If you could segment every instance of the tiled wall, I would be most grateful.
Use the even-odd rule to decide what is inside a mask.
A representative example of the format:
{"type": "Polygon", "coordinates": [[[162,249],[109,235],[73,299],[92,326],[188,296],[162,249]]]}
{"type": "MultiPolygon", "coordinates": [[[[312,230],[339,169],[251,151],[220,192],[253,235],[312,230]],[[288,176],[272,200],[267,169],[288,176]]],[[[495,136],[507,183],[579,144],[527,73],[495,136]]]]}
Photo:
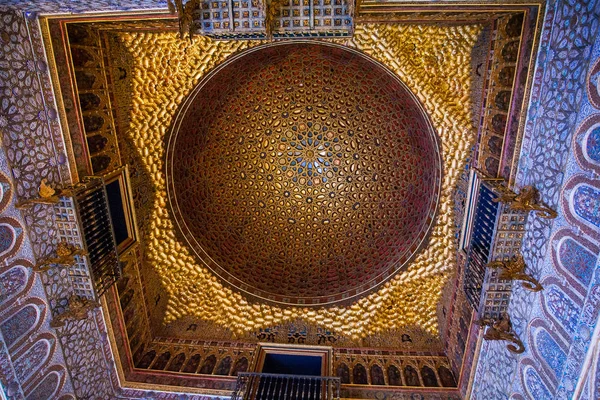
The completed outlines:
{"type": "Polygon", "coordinates": [[[484,342],[474,384],[473,399],[586,399],[599,398],[597,378],[588,373],[597,362],[597,336],[594,332],[597,325],[600,306],[600,270],[597,265],[600,240],[600,130],[599,74],[600,66],[600,42],[597,38],[600,18],[600,2],[594,1],[561,1],[549,3],[540,49],[516,185],[534,185],[540,190],[543,200],[560,213],[556,220],[546,220],[531,214],[527,224],[522,250],[530,272],[539,280],[545,289],[539,293],[528,292],[515,284],[509,310],[515,329],[525,343],[526,352],[518,356],[508,353],[503,342],[484,342]]]}

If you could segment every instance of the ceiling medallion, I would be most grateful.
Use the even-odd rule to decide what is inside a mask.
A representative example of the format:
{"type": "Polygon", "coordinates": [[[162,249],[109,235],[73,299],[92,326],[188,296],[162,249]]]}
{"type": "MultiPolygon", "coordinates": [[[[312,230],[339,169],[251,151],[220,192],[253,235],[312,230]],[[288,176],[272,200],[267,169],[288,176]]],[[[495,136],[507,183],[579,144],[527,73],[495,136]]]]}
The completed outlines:
{"type": "Polygon", "coordinates": [[[166,172],[170,206],[182,236],[202,262],[226,283],[254,298],[273,303],[311,306],[347,302],[375,289],[406,266],[424,244],[435,218],[441,183],[441,160],[438,139],[424,111],[411,91],[388,69],[360,52],[339,45],[309,41],[273,43],[253,48],[229,59],[200,82],[183,104],[176,118],[168,142],[166,172]]]}

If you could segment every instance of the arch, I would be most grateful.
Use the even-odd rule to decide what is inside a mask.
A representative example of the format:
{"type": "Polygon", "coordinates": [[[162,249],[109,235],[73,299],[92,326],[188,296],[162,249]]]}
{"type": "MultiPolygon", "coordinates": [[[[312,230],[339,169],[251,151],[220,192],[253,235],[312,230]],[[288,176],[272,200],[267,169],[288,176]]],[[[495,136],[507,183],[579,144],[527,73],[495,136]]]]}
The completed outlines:
{"type": "Polygon", "coordinates": [[[540,357],[554,374],[555,379],[559,379],[562,372],[564,363],[566,359],[566,355],[557,342],[545,328],[539,328],[534,339],[536,346],[535,348],[539,354],[540,357]]]}
{"type": "Polygon", "coordinates": [[[596,165],[600,165],[600,125],[597,125],[587,131],[583,138],[583,153],[587,161],[596,165]]]}
{"type": "Polygon", "coordinates": [[[24,340],[32,334],[39,326],[43,318],[42,312],[38,306],[30,303],[20,308],[9,317],[4,320],[0,325],[0,330],[4,337],[5,343],[8,349],[15,348],[24,340]]]}
{"type": "Polygon", "coordinates": [[[132,299],[134,294],[134,290],[133,289],[129,289],[128,291],[124,293],[120,300],[121,309],[124,310],[128,306],[132,299]]]}
{"type": "Polygon", "coordinates": [[[0,224],[0,255],[6,252],[13,247],[16,239],[16,235],[13,228],[9,225],[5,224],[0,224]]]}
{"type": "Polygon", "coordinates": [[[51,341],[47,339],[43,338],[38,340],[14,361],[13,365],[15,373],[22,385],[37,371],[46,363],[53,351],[54,345],[54,340],[51,341]]]}
{"type": "Polygon", "coordinates": [[[421,375],[423,382],[424,386],[429,387],[438,387],[437,376],[436,378],[435,372],[431,368],[427,366],[423,366],[421,369],[421,375]]]}
{"type": "Polygon", "coordinates": [[[575,236],[571,230],[567,228],[561,229],[555,233],[552,239],[552,245],[553,249],[552,254],[553,264],[559,273],[569,280],[570,286],[575,287],[581,295],[585,295],[586,293],[597,262],[599,250],[598,246],[588,240],[582,235],[575,236]]]}
{"type": "Polygon", "coordinates": [[[105,119],[100,115],[92,115],[88,114],[88,115],[83,116],[84,127],[87,134],[100,131],[105,125],[105,119]]]}
{"type": "Polygon", "coordinates": [[[118,292],[119,295],[125,292],[126,289],[129,282],[130,278],[129,276],[123,276],[122,278],[118,280],[116,285],[118,292]]]}
{"type": "Polygon", "coordinates": [[[350,372],[348,366],[344,363],[340,363],[337,368],[336,371],[336,376],[340,378],[342,384],[350,384],[350,372]]]}
{"type": "Polygon", "coordinates": [[[588,98],[590,102],[595,108],[600,109],[600,87],[598,84],[598,76],[600,72],[600,58],[598,58],[590,69],[586,78],[586,82],[587,88],[588,98]]]}
{"type": "Polygon", "coordinates": [[[137,368],[144,369],[148,368],[152,363],[152,362],[156,356],[156,352],[155,350],[151,350],[151,351],[145,353],[144,355],[136,366],[137,368]]]}
{"type": "Polygon", "coordinates": [[[387,370],[388,382],[389,385],[394,386],[403,386],[400,370],[394,365],[390,365],[387,370]]]}
{"type": "MultiPolygon", "coordinates": [[[[126,327],[127,335],[132,338],[135,334],[140,324],[141,318],[139,313],[137,318],[133,316],[133,320],[127,321],[126,323],[126,327]]],[[[131,307],[127,309],[135,309],[135,307],[131,307]]]]}
{"type": "Polygon", "coordinates": [[[542,306],[547,315],[556,321],[563,329],[570,339],[574,333],[579,319],[579,315],[581,310],[579,305],[574,302],[572,298],[565,293],[560,287],[554,284],[550,285],[546,285],[542,283],[546,289],[542,293],[542,306]]]}
{"type": "MultiPolygon", "coordinates": [[[[135,352],[132,357],[134,365],[138,365],[138,364],[141,360],[142,357],[144,353],[145,347],[144,343],[142,343],[138,349],[135,352]]],[[[133,352],[134,347],[132,345],[131,349],[133,352]]],[[[130,344],[131,346],[131,341],[130,344]]]]}
{"type": "Polygon", "coordinates": [[[238,372],[246,372],[248,368],[248,359],[245,357],[241,357],[243,358],[238,359],[235,364],[231,373],[231,375],[236,376],[237,376],[238,372]]]}
{"type": "Polygon", "coordinates": [[[13,192],[11,182],[7,175],[0,171],[0,213],[4,212],[7,206],[10,202],[12,198],[12,194],[13,192]]]}
{"type": "Polygon", "coordinates": [[[137,332],[130,338],[129,343],[130,351],[133,352],[137,347],[140,342],[141,338],[142,335],[138,332],[137,332]]]}
{"type": "Polygon", "coordinates": [[[404,369],[404,375],[407,387],[408,386],[417,386],[417,387],[421,386],[420,380],[417,372],[416,369],[409,365],[407,365],[404,369]]]}
{"type": "Polygon", "coordinates": [[[438,369],[438,375],[440,379],[441,385],[444,387],[456,387],[457,385],[456,381],[452,372],[450,369],[444,366],[440,366],[438,369]]]}
{"type": "Polygon", "coordinates": [[[353,368],[353,383],[356,384],[361,384],[368,385],[367,374],[365,367],[361,364],[356,364],[353,368]]]}
{"type": "Polygon", "coordinates": [[[231,368],[232,362],[231,356],[227,356],[221,360],[214,373],[216,375],[229,375],[229,372],[231,368]]]}
{"type": "Polygon", "coordinates": [[[53,371],[46,376],[26,397],[27,400],[53,399],[58,392],[61,381],[61,376],[57,371],[53,371]]]}
{"type": "Polygon", "coordinates": [[[85,67],[94,66],[93,62],[96,60],[97,56],[92,53],[92,52],[85,48],[77,47],[72,47],[71,50],[71,54],[74,65],[78,67],[85,67]]]}
{"type": "Polygon", "coordinates": [[[211,355],[205,359],[200,369],[199,373],[202,374],[212,374],[216,364],[216,357],[215,355],[211,355]]]}
{"type": "Polygon", "coordinates": [[[174,357],[172,361],[169,365],[166,370],[168,371],[179,372],[185,361],[186,357],[184,353],[180,353],[174,357]]]}
{"type": "Polygon", "coordinates": [[[562,193],[561,200],[561,204],[565,217],[569,223],[578,227],[586,234],[595,240],[600,242],[600,181],[587,178],[585,175],[579,174],[571,177],[564,187],[562,193]]]}
{"type": "Polygon", "coordinates": [[[385,380],[382,368],[377,364],[373,364],[370,369],[371,380],[371,384],[374,385],[385,385],[385,380]]]}
{"type": "Polygon", "coordinates": [[[166,366],[171,357],[171,353],[167,351],[159,356],[156,360],[151,366],[150,369],[157,370],[163,370],[166,366]]]}
{"type": "Polygon", "coordinates": [[[87,139],[88,148],[91,154],[99,153],[100,152],[104,150],[109,141],[108,138],[100,134],[94,134],[96,135],[88,136],[87,139]]]}
{"type": "Polygon", "coordinates": [[[537,400],[549,400],[554,399],[550,391],[546,386],[542,380],[537,372],[534,368],[530,366],[526,366],[523,372],[524,374],[525,387],[527,391],[531,397],[537,400]]]}
{"type": "Polygon", "coordinates": [[[128,327],[133,324],[133,323],[135,319],[137,309],[134,303],[132,307],[128,307],[122,314],[123,314],[123,319],[125,323],[126,326],[128,327]]]}
{"type": "Polygon", "coordinates": [[[572,203],[573,211],[579,218],[596,227],[596,228],[600,228],[600,213],[597,212],[600,208],[600,190],[596,187],[585,184],[580,184],[575,187],[573,192],[572,203]]]}
{"type": "Polygon", "coordinates": [[[189,373],[195,373],[200,363],[201,357],[199,354],[195,354],[188,360],[183,369],[182,372],[189,373]]]}
{"type": "Polygon", "coordinates": [[[33,283],[32,275],[27,268],[32,266],[32,264],[25,260],[19,260],[12,263],[0,276],[0,307],[3,308],[13,303],[10,300],[29,291],[33,283]]]}
{"type": "Polygon", "coordinates": [[[23,230],[20,224],[16,219],[8,217],[0,218],[0,257],[12,257],[16,255],[20,248],[24,239],[23,230]]]}
{"type": "Polygon", "coordinates": [[[582,122],[573,136],[573,147],[576,160],[582,169],[595,172],[600,174],[600,157],[599,148],[600,144],[598,140],[600,133],[600,114],[593,114],[582,122]]]}
{"type": "Polygon", "coordinates": [[[108,156],[103,154],[101,155],[97,155],[92,157],[91,160],[92,164],[92,168],[95,174],[96,173],[105,170],[109,166],[112,161],[112,159],[108,156]]]}

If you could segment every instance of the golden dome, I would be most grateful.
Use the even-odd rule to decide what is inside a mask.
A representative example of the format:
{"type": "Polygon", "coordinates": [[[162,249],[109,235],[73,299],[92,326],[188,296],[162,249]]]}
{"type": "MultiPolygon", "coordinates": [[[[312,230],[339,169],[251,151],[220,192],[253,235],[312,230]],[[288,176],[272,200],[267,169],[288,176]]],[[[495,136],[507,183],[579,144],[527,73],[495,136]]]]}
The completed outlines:
{"type": "Polygon", "coordinates": [[[437,137],[418,101],[397,77],[380,64],[361,53],[342,46],[308,42],[280,42],[254,48],[231,58],[206,77],[188,97],[178,114],[168,141],[167,162],[167,183],[171,208],[182,235],[200,260],[225,282],[250,296],[277,303],[301,305],[320,305],[348,301],[377,287],[405,266],[422,246],[433,223],[440,191],[441,163],[437,137]]]}

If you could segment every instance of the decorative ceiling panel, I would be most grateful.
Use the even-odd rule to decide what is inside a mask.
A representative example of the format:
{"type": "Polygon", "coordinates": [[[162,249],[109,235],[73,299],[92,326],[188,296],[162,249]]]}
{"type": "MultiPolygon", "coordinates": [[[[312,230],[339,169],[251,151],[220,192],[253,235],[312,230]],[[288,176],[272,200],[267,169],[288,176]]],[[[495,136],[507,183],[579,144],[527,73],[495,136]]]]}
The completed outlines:
{"type": "Polygon", "coordinates": [[[339,45],[308,42],[281,42],[255,48],[230,59],[200,84],[187,99],[174,123],[167,154],[167,183],[172,212],[182,234],[202,263],[235,289],[267,302],[296,305],[345,304],[381,285],[405,266],[422,246],[434,221],[441,178],[441,165],[437,136],[415,97],[391,72],[361,53],[339,45]]]}
{"type": "Polygon", "coordinates": [[[408,326],[418,326],[433,334],[437,334],[436,307],[444,284],[455,267],[453,234],[452,191],[476,134],[471,121],[471,51],[481,29],[480,25],[446,27],[385,25],[357,25],[354,38],[344,44],[366,52],[396,73],[419,99],[430,116],[441,142],[443,176],[439,211],[428,245],[405,270],[395,276],[377,291],[347,306],[336,306],[314,309],[299,307],[283,307],[251,302],[245,296],[224,286],[214,274],[198,263],[186,244],[178,238],[177,231],[167,206],[167,195],[164,168],[166,135],[178,107],[205,74],[233,53],[260,43],[245,41],[214,41],[198,36],[191,42],[179,39],[175,33],[117,33],[127,54],[132,85],[128,95],[130,103],[130,126],[125,140],[131,142],[133,154],[124,154],[126,158],[138,160],[132,179],[140,229],[143,237],[147,264],[161,280],[146,285],[162,285],[169,298],[163,321],[167,324],[187,315],[213,322],[240,334],[299,319],[326,327],[354,338],[358,338],[408,326]]]}

